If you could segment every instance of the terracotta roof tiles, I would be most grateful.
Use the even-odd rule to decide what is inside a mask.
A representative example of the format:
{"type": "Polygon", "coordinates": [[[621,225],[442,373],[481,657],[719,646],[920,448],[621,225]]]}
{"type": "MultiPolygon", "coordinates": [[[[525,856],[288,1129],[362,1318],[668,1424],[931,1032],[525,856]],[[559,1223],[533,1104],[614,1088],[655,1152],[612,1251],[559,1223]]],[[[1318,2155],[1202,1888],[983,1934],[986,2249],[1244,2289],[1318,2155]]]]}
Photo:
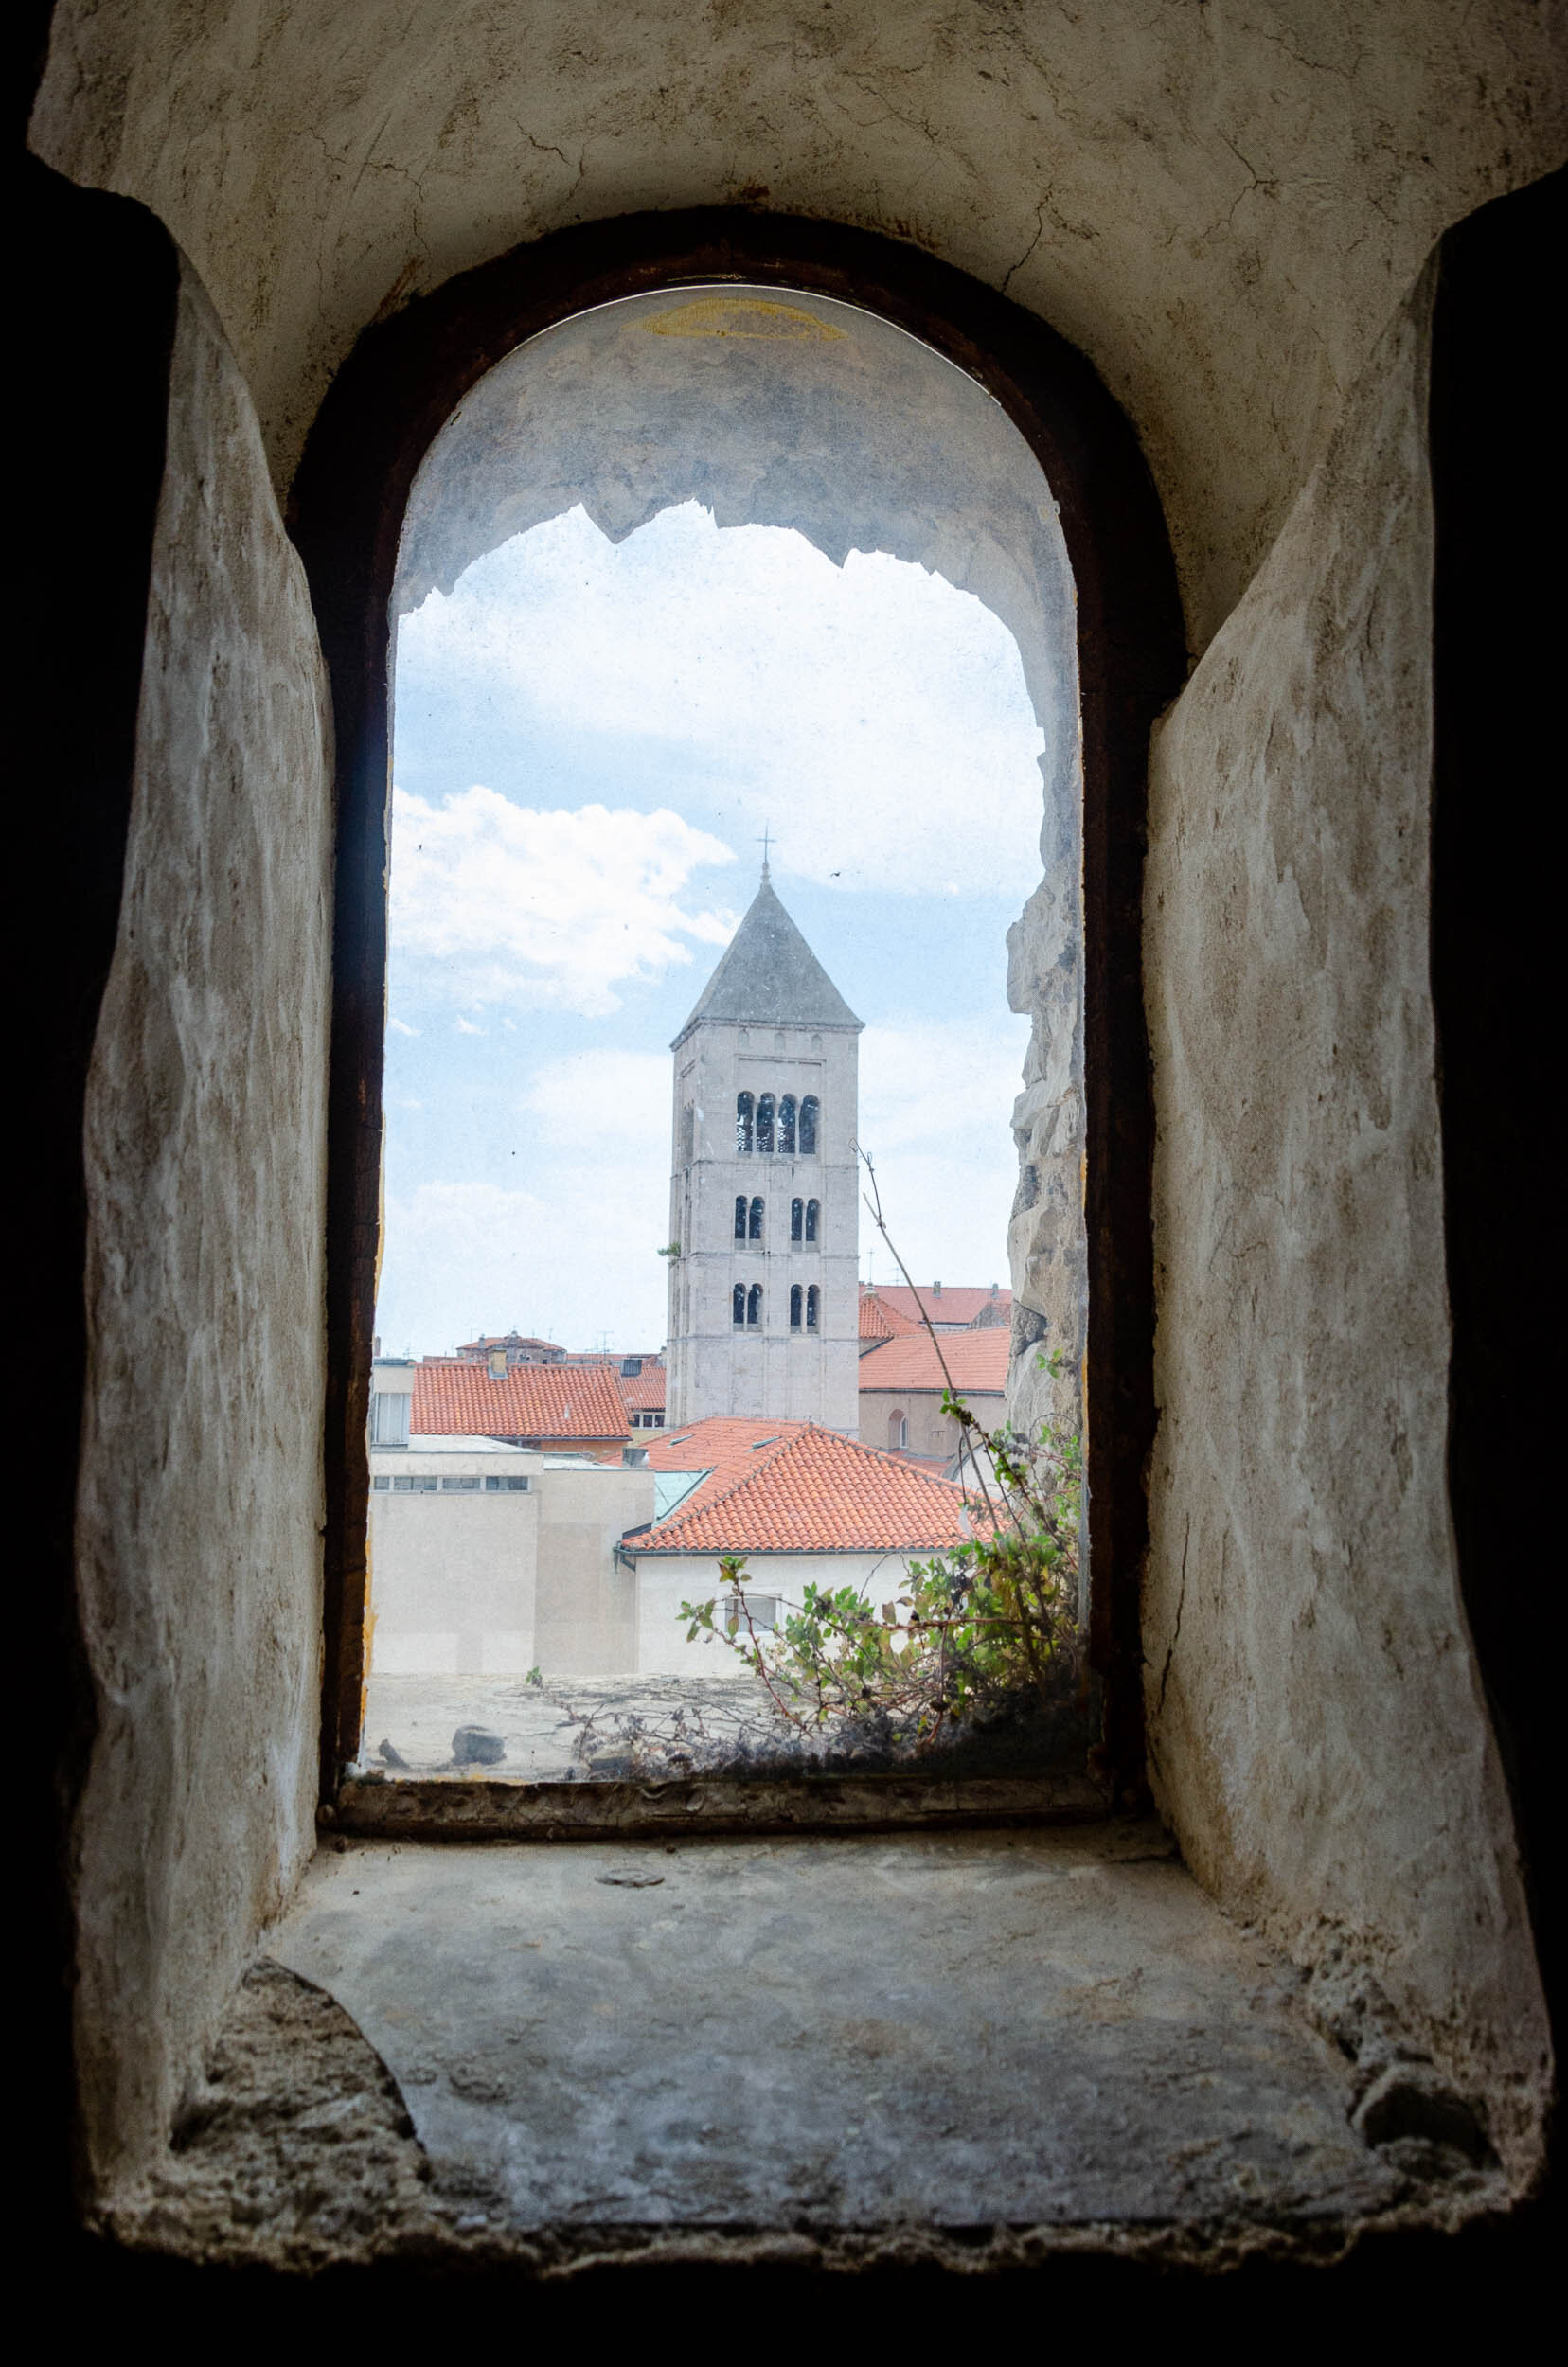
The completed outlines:
{"type": "Polygon", "coordinates": [[[673,1450],[724,1450],[725,1467],[652,1530],[628,1541],[637,1554],[940,1551],[962,1543],[971,1534],[962,1488],[921,1468],[812,1423],[738,1424],[725,1420],[725,1431],[749,1430],[751,1442],[715,1435],[717,1422],[701,1423],[659,1442],[658,1468],[696,1468],[674,1460],[673,1450]]]}
{"type": "MultiPolygon", "coordinates": [[[[864,1353],[858,1366],[860,1391],[939,1392],[948,1384],[933,1341],[922,1329],[918,1335],[892,1339],[864,1353]]],[[[1009,1331],[1001,1327],[940,1334],[941,1358],[958,1393],[999,1394],[1006,1390],[1009,1359],[1009,1331]]]]}
{"type": "Polygon", "coordinates": [[[491,1379],[484,1365],[424,1362],[415,1368],[410,1434],[464,1434],[571,1441],[627,1439],[629,1427],[616,1376],[606,1366],[514,1365],[503,1379],[491,1379]]]}

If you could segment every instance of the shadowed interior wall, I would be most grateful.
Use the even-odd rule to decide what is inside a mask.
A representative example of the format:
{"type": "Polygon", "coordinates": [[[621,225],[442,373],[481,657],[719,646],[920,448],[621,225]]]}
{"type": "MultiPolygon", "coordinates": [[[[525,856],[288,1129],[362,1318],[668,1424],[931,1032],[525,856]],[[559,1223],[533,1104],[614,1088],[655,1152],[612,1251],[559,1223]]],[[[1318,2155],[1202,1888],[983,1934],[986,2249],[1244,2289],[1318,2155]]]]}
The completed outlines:
{"type": "Polygon", "coordinates": [[[95,1041],[86,1104],[88,1363],[77,1516],[78,1574],[98,1726],[79,1823],[77,2009],[87,2149],[97,2174],[133,2165],[164,2139],[183,2089],[264,1922],[284,1904],[313,1845],[321,1610],[324,1182],[330,819],[327,690],[301,566],[282,532],[249,399],[209,303],[185,266],[171,367],[167,459],[156,529],[119,934],[95,1041]]]}
{"type": "Polygon", "coordinates": [[[1358,1967],[1457,2079],[1488,2101],[1496,2142],[1526,2160],[1539,2130],[1549,2049],[1509,1811],[1459,1591],[1447,1490],[1449,1327],[1430,966],[1433,504],[1425,438],[1435,263],[1394,318],[1274,550],[1154,739],[1145,970],[1156,1081],[1157,1437],[1144,1640],[1151,1778],[1194,1870],[1224,1901],[1312,1967],[1358,1967]]]}

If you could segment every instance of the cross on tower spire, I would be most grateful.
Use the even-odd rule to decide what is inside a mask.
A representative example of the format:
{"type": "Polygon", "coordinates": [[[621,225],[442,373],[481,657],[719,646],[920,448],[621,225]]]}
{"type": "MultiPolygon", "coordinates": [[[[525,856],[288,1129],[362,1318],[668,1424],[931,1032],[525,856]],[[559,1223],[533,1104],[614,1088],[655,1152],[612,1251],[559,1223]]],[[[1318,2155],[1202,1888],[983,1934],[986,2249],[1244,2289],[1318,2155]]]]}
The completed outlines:
{"type": "Polygon", "coordinates": [[[766,825],[758,842],[763,847],[763,857],[761,870],[761,883],[770,884],[769,851],[771,841],[770,827],[766,825]]]}

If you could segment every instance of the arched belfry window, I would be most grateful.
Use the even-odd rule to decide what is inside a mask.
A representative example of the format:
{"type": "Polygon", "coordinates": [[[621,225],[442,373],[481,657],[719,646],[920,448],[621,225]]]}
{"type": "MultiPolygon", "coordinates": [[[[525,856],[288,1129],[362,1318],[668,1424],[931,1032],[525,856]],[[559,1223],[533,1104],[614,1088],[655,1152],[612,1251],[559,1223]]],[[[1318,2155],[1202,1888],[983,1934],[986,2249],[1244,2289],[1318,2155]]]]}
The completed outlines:
{"type": "Polygon", "coordinates": [[[815,1243],[819,1237],[820,1204],[817,1200],[811,1199],[806,1203],[804,1237],[807,1243],[815,1243]]]}
{"type": "Polygon", "coordinates": [[[812,1285],[807,1289],[806,1320],[808,1329],[816,1329],[819,1326],[820,1301],[820,1291],[818,1286],[812,1285]]]}
{"type": "Polygon", "coordinates": [[[737,1196],[734,1205],[734,1237],[739,1240],[742,1240],[746,1237],[747,1228],[748,1201],[744,1194],[737,1196]]]}
{"type": "Polygon", "coordinates": [[[796,1104],[794,1095],[785,1095],[778,1103],[777,1140],[779,1154],[793,1155],[796,1148],[796,1104]]]}
{"type": "Polygon", "coordinates": [[[791,1242],[800,1243],[804,1237],[804,1215],[805,1205],[802,1200],[798,1197],[792,1200],[791,1208],[791,1242]]]}
{"type": "Polygon", "coordinates": [[[790,1325],[793,1329],[800,1329],[803,1320],[804,1290],[800,1285],[792,1286],[790,1293],[790,1325]]]}
{"type": "Polygon", "coordinates": [[[764,1201],[759,1196],[750,1201],[748,1237],[752,1241],[760,1241],[763,1237],[764,1201]]]}
{"type": "Polygon", "coordinates": [[[757,1148],[758,1153],[771,1153],[775,1147],[775,1096],[771,1094],[762,1094],[757,1107],[756,1129],[757,1148]]]}
{"type": "Polygon", "coordinates": [[[744,1285],[736,1284],[732,1291],[732,1321],[736,1326],[743,1326],[746,1318],[746,1297],[744,1285]]]}
{"type": "Polygon", "coordinates": [[[761,1324],[763,1293],[761,1284],[753,1284],[746,1295],[745,1317],[748,1326],[756,1326],[761,1324]]]}
{"type": "Polygon", "coordinates": [[[737,1151],[742,1154],[751,1154],[754,1147],[754,1097],[750,1092],[742,1092],[737,1097],[737,1151]]]}
{"type": "Polygon", "coordinates": [[[805,1156],[816,1155],[820,1114],[820,1106],[816,1095],[807,1095],[800,1104],[798,1125],[798,1154],[805,1156]]]}
{"type": "Polygon", "coordinates": [[[892,1450],[906,1450],[908,1446],[908,1417],[901,1410],[896,1410],[889,1415],[888,1435],[888,1446],[892,1450]]]}

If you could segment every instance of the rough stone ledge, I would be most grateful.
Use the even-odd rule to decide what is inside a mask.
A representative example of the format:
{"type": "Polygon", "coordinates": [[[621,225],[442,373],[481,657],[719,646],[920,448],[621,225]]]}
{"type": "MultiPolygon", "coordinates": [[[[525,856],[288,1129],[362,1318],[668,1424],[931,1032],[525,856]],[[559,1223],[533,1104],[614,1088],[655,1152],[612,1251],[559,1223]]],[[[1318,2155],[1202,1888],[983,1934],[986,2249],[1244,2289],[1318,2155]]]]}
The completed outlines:
{"type": "Polygon", "coordinates": [[[186,2102],[169,2152],[151,2173],[103,2202],[94,2231],[123,2251],[218,2268],[267,2269],[293,2277],[394,2263],[437,2276],[485,2271],[552,2282],[604,2269],[750,2266],[844,2274],[918,2266],[967,2277],[1042,2266],[1068,2255],[1128,2259],[1157,2269],[1226,2272],[1260,2259],[1330,2267],[1373,2237],[1416,2232],[1445,2234],[1505,2217],[1513,2199],[1500,2175],[1474,2169],[1433,2179],[1413,2164],[1392,2207],[1358,2217],[1324,2209],[1186,2220],[814,2228],[731,2223],[573,2225],[519,2231],[482,2225],[459,2181],[440,2191],[390,2071],[347,2013],[320,1987],[265,1959],[246,1975],[215,2043],[204,2083],[186,2102]]]}
{"type": "Polygon", "coordinates": [[[662,1782],[607,1781],[525,1783],[454,1777],[388,1778],[372,1772],[346,1778],[335,1805],[321,1811],[321,1822],[346,1834],[392,1839],[581,1839],[598,1831],[616,1838],[680,1832],[710,1836],[837,1830],[948,1829],[1013,1824],[1091,1824],[1104,1820],[1107,1797],[1088,1777],[1074,1772],[1033,1777],[812,1776],[757,1781],[707,1777],[662,1782]]]}

